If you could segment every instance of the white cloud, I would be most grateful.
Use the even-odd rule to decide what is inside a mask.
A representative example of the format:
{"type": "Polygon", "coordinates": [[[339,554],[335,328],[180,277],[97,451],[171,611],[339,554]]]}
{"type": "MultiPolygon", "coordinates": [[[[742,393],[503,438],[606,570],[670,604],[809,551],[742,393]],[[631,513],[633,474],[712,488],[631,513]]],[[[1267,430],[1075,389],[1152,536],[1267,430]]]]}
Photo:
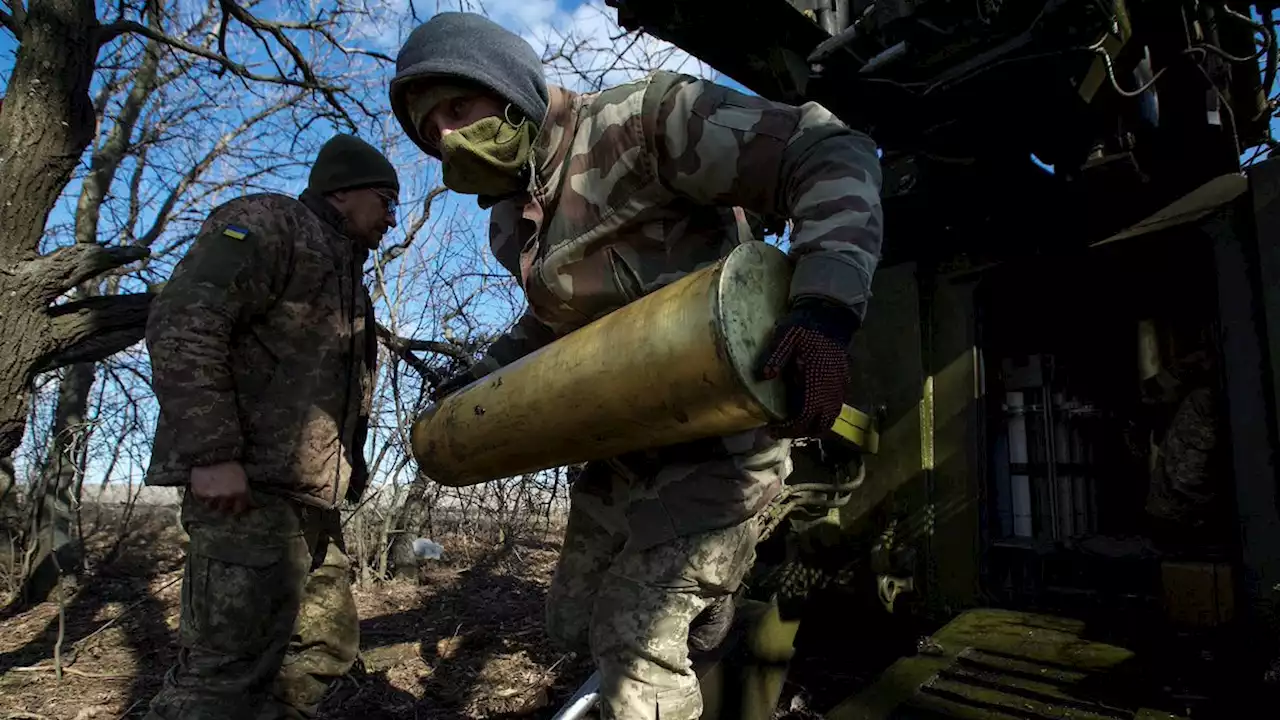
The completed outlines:
{"type": "MultiPolygon", "coordinates": [[[[561,8],[538,24],[527,28],[507,26],[519,33],[548,61],[548,79],[578,90],[606,87],[630,80],[657,69],[681,71],[704,77],[715,77],[712,69],[671,44],[642,33],[628,33],[617,24],[616,11],[599,0],[587,0],[567,9],[561,8]]],[[[514,4],[520,0],[498,0],[504,4],[514,4]]]]}
{"type": "Polygon", "coordinates": [[[431,0],[392,0],[366,0],[367,14],[353,21],[350,33],[353,44],[395,55],[404,39],[416,25],[413,9],[423,21],[436,12],[454,10],[482,12],[499,24],[525,38],[542,57],[550,59],[547,69],[548,80],[579,90],[605,87],[633,79],[655,69],[677,70],[703,77],[716,77],[714,70],[672,45],[647,35],[626,32],[617,25],[616,11],[599,0],[458,0],[439,2],[431,0]]]}
{"type": "Polygon", "coordinates": [[[555,0],[484,0],[483,5],[489,17],[498,23],[516,32],[521,32],[525,28],[543,23],[563,12],[555,0]]]}

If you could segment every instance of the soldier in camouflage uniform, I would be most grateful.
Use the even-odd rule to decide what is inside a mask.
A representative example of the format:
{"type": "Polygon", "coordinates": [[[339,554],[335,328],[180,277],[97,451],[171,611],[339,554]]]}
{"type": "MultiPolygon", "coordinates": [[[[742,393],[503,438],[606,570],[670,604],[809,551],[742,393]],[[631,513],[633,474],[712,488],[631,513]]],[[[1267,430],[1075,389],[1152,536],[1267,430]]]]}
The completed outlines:
{"type": "Polygon", "coordinates": [[[1151,521],[1153,537],[1164,548],[1194,547],[1226,542],[1231,528],[1231,505],[1221,491],[1226,472],[1220,439],[1221,398],[1215,382],[1213,354],[1201,348],[1178,359],[1170,370],[1164,371],[1151,383],[1159,389],[1153,389],[1172,411],[1158,448],[1148,487],[1145,509],[1151,521]]]}
{"type": "Polygon", "coordinates": [[[783,377],[791,384],[792,415],[785,425],[589,464],[575,481],[565,541],[548,599],[548,632],[573,647],[591,651],[602,677],[601,707],[605,718],[682,720],[699,717],[703,704],[688,652],[714,644],[725,633],[733,596],[754,559],[757,515],[773,500],[791,469],[789,438],[815,435],[832,425],[841,405],[848,371],[846,349],[865,312],[881,242],[880,172],[875,144],[813,102],[795,108],[667,71],[586,95],[546,84],[538,56],[524,40],[478,15],[443,12],[414,30],[400,51],[390,91],[393,110],[408,135],[426,154],[441,160],[445,185],[491,209],[491,246],[496,258],[523,286],[529,310],[475,367],[435,389],[439,398],[634,300],[720,259],[753,234],[747,215],[791,219],[792,305],[762,361],[762,374],[783,377]]]}
{"type": "Polygon", "coordinates": [[[339,134],[323,146],[312,168],[307,189],[298,197],[255,193],[215,208],[152,307],[146,337],[160,409],[148,484],[185,487],[181,518],[190,537],[181,597],[179,662],[168,674],[147,718],[192,720],[310,718],[331,681],[349,671],[358,653],[358,625],[337,503],[358,500],[368,481],[364,453],[377,353],[371,302],[362,278],[365,259],[392,225],[399,184],[394,168],[380,152],[357,138],[339,134]]]}

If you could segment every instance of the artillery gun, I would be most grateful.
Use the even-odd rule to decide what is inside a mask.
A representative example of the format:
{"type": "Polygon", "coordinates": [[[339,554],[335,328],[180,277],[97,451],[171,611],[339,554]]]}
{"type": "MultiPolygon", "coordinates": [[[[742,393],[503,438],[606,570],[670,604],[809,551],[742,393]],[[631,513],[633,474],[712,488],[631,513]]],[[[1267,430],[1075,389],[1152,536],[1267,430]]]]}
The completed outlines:
{"type": "MultiPolygon", "coordinates": [[[[886,244],[868,317],[854,342],[845,416],[827,436],[796,449],[796,469],[769,516],[730,640],[696,661],[708,719],[1069,718],[1272,717],[1280,673],[1280,521],[1276,466],[1280,445],[1280,159],[1249,164],[1246,154],[1270,149],[1278,55],[1272,3],[1187,0],[609,0],[623,26],[670,41],[761,96],[796,104],[816,101],[877,140],[882,152],[886,244]],[[808,695],[784,692],[789,679],[808,695]]],[[[449,397],[415,424],[414,451],[430,477],[462,484],[640,448],[646,434],[669,440],[762,425],[777,409],[777,390],[749,379],[743,369],[782,306],[776,260],[757,243],[720,264],[674,283],[449,397]],[[623,381],[572,416],[545,418],[531,394],[557,391],[563,365],[623,381]],[[626,363],[664,370],[667,383],[623,370],[626,363]],[[629,354],[595,352],[600,346],[637,348],[629,354]]],[[[591,704],[589,683],[566,711],[576,717],[591,704]]]]}
{"type": "Polygon", "coordinates": [[[1280,650],[1280,528],[1276,466],[1280,441],[1280,159],[1248,164],[1247,152],[1271,149],[1277,50],[1271,3],[1155,0],[610,0],[622,26],[668,40],[761,96],[793,103],[816,101],[876,139],[883,152],[886,246],[868,318],[855,343],[847,403],[877,420],[876,451],[826,441],[798,450],[789,506],[761,547],[736,641],[700,665],[708,718],[1119,718],[1272,716],[1280,650]],[[1193,483],[1207,500],[1202,515],[1160,512],[1159,483],[1193,483]],[[804,704],[782,692],[787,675],[810,691],[804,704]]]}

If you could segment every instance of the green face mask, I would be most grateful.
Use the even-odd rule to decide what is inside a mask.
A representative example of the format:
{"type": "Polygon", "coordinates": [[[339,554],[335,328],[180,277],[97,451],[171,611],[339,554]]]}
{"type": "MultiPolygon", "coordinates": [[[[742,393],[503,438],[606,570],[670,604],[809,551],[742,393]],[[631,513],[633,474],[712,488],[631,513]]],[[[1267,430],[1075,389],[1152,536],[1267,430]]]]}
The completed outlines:
{"type": "Polygon", "coordinates": [[[497,197],[524,190],[527,181],[521,172],[528,161],[533,139],[533,124],[525,120],[515,127],[499,116],[486,118],[446,135],[439,144],[443,167],[443,181],[448,188],[458,193],[497,197]]]}

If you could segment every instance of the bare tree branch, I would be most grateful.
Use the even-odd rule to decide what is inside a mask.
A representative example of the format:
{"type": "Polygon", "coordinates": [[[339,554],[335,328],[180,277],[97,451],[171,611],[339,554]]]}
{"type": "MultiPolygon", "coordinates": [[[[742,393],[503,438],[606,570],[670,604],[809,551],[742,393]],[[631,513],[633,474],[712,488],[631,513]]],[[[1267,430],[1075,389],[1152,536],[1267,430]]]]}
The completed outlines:
{"type": "Polygon", "coordinates": [[[223,135],[203,157],[187,171],[171,191],[157,212],[151,228],[139,239],[137,244],[149,248],[162,234],[172,217],[173,209],[177,202],[210,167],[218,158],[222,156],[236,139],[263,120],[297,103],[303,95],[299,92],[288,96],[244,121],[235,129],[223,135]]]}
{"type": "Polygon", "coordinates": [[[37,361],[36,368],[39,372],[76,363],[97,361],[128,348],[143,338],[148,311],[155,294],[142,293],[126,295],[93,297],[56,307],[50,313],[51,342],[52,348],[37,361]]]}
{"type": "Polygon", "coordinates": [[[5,27],[11,30],[16,37],[21,41],[22,37],[22,28],[26,25],[27,12],[22,0],[5,0],[5,2],[10,8],[10,14],[0,10],[0,20],[5,27]]]}
{"type": "Polygon", "coordinates": [[[323,84],[316,76],[307,58],[297,46],[288,38],[280,24],[262,20],[253,15],[232,0],[220,0],[223,9],[245,25],[257,30],[262,30],[272,35],[289,53],[308,84],[321,92],[329,103],[353,130],[357,125],[350,117],[336,96],[337,88],[323,84]]]}
{"type": "Polygon", "coordinates": [[[440,383],[444,378],[443,373],[432,368],[410,351],[406,349],[397,349],[387,345],[389,349],[417,372],[430,383],[434,385],[440,383]]]}
{"type": "Polygon", "coordinates": [[[447,188],[443,186],[437,186],[429,191],[424,198],[422,213],[405,233],[405,239],[388,247],[382,252],[379,263],[384,265],[397,258],[410,246],[422,228],[431,216],[432,203],[439,196],[447,192],[447,188]]]}
{"type": "MultiPolygon", "coordinates": [[[[226,36],[230,17],[227,13],[223,13],[220,20],[217,37],[218,41],[218,51],[221,56],[228,57],[226,46],[226,36]]],[[[217,73],[220,78],[225,72],[225,67],[217,73]]]]}
{"type": "Polygon", "coordinates": [[[77,206],[75,238],[77,243],[93,243],[97,239],[101,205],[130,146],[135,127],[143,109],[157,88],[160,59],[160,44],[154,40],[146,44],[142,59],[134,75],[134,83],[126,97],[105,140],[91,156],[90,172],[83,182],[77,206]]]}
{"type": "Polygon", "coordinates": [[[37,293],[44,301],[49,302],[85,281],[108,271],[145,258],[148,254],[147,248],[137,247],[109,247],[88,243],[81,243],[62,248],[24,264],[20,272],[27,277],[37,293]]]}
{"type": "Polygon", "coordinates": [[[316,25],[308,28],[319,33],[324,37],[335,47],[346,55],[363,55],[369,57],[394,65],[396,60],[383,53],[356,48],[350,48],[341,43],[327,28],[316,25]]]}
{"type": "Polygon", "coordinates": [[[462,347],[453,343],[439,341],[410,339],[397,336],[384,326],[378,323],[377,328],[378,336],[388,348],[397,353],[404,351],[426,351],[470,363],[473,359],[473,353],[462,347]]]}
{"type": "Polygon", "coordinates": [[[212,61],[241,78],[252,81],[270,83],[324,92],[327,95],[341,89],[321,83],[315,78],[314,73],[308,71],[304,76],[306,80],[300,81],[280,76],[268,76],[255,73],[245,66],[235,62],[224,56],[131,20],[120,20],[99,27],[95,39],[100,47],[122,35],[128,33],[136,34],[169,46],[212,61]]]}

